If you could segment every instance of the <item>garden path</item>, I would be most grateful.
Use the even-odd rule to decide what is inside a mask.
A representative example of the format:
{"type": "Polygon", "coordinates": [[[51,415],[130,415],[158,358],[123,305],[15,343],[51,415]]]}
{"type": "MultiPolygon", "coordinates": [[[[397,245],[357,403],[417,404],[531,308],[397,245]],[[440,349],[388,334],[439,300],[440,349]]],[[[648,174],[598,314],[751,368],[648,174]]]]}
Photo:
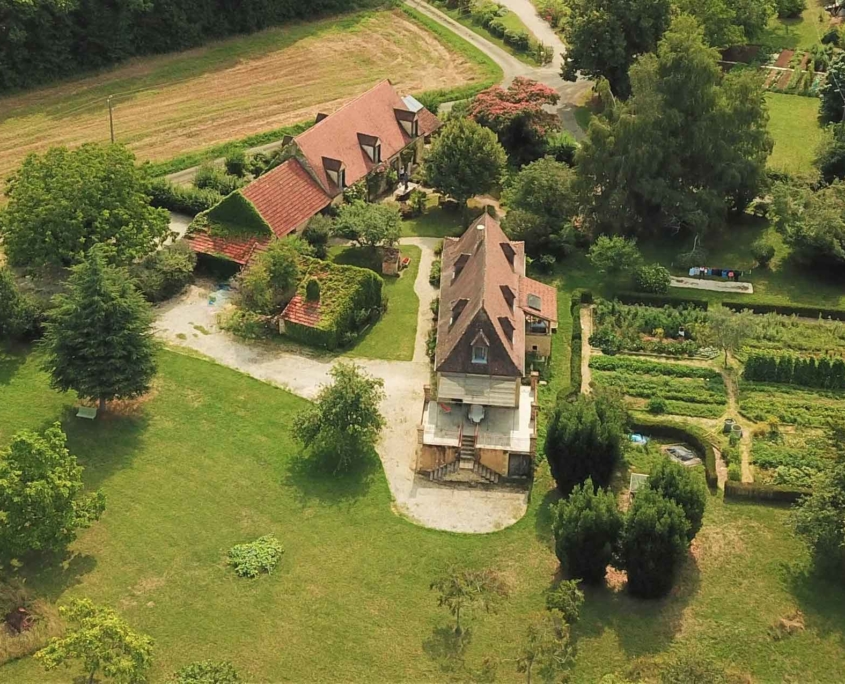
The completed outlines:
{"type": "Polygon", "coordinates": [[[438,293],[437,289],[430,284],[429,275],[432,264],[436,257],[434,251],[442,240],[438,238],[415,238],[401,238],[400,244],[418,246],[421,250],[421,259],[418,273],[414,288],[419,300],[419,309],[413,361],[417,363],[428,363],[427,350],[426,350],[428,334],[432,324],[431,302],[435,299],[438,293]]]}
{"type": "Polygon", "coordinates": [[[593,326],[593,306],[581,307],[580,313],[581,335],[581,393],[589,395],[592,391],[591,384],[592,378],[590,364],[592,349],[589,341],[592,334],[593,326]]]}
{"type": "MultiPolygon", "coordinates": [[[[423,408],[423,386],[430,381],[430,367],[427,360],[406,362],[355,358],[355,362],[367,372],[384,380],[386,397],[381,408],[387,423],[377,448],[394,501],[393,510],[416,524],[434,529],[462,533],[489,533],[508,527],[523,517],[527,509],[528,491],[506,489],[461,489],[435,484],[415,475],[417,428],[423,408]]],[[[314,399],[322,386],[330,381],[329,372],[335,360],[334,356],[290,344],[243,341],[221,330],[218,324],[218,315],[227,305],[228,292],[209,282],[193,285],[181,296],[159,307],[156,328],[158,336],[171,345],[189,349],[219,363],[309,399],[314,399]]],[[[437,240],[411,238],[400,242],[420,246],[424,255],[415,285],[421,301],[419,317],[430,321],[430,298],[423,306],[423,297],[429,297],[428,270],[437,240]]]]}

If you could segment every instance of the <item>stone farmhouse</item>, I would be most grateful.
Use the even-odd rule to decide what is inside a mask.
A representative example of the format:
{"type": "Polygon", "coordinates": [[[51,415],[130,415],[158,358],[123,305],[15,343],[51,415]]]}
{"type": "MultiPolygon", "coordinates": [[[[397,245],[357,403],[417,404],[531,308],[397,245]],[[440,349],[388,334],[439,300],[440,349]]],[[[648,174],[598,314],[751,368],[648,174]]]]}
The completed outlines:
{"type": "Polygon", "coordinates": [[[282,238],[303,229],[313,216],[343,201],[343,190],[376,173],[392,168],[399,172],[404,165],[403,159],[415,162],[425,139],[440,127],[440,121],[412,96],[402,97],[389,81],[385,80],[330,115],[318,114],[315,125],[287,142],[285,150],[286,161],[226,198],[208,213],[208,217],[245,217],[235,231],[216,231],[202,226],[191,230],[186,240],[196,252],[226,259],[244,265],[273,238],[282,238]]]}
{"type": "Polygon", "coordinates": [[[422,422],[418,429],[417,472],[434,480],[455,481],[498,482],[503,478],[524,478],[532,475],[537,441],[537,372],[526,377],[526,356],[549,357],[553,335],[557,328],[557,294],[554,288],[526,277],[524,243],[509,240],[496,220],[485,213],[459,238],[446,238],[443,248],[435,362],[436,387],[427,387],[422,422]]]}

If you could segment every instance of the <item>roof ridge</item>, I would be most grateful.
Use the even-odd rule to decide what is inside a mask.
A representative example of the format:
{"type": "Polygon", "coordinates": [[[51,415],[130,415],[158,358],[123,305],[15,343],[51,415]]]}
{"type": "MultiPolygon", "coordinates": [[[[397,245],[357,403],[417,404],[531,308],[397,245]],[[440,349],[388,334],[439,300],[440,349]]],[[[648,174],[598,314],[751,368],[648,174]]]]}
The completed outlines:
{"type": "Polygon", "coordinates": [[[386,83],[393,89],[393,86],[389,79],[382,79],[370,88],[361,93],[357,96],[343,104],[341,107],[334,112],[296,136],[294,138],[295,141],[305,136],[309,133],[315,130],[323,123],[329,119],[339,114],[345,109],[371,93],[377,88],[386,83]]]}

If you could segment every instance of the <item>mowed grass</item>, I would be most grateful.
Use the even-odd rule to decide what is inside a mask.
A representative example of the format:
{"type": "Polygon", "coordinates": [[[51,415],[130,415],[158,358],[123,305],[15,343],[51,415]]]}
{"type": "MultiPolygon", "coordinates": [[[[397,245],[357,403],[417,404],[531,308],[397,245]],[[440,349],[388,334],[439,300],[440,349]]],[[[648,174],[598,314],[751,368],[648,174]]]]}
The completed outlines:
{"type": "Polygon", "coordinates": [[[770,116],[769,131],[774,140],[774,147],[768,162],[770,169],[794,174],[809,173],[813,171],[813,162],[818,152],[819,147],[825,138],[825,133],[818,121],[819,107],[819,98],[773,93],[766,93],[766,99],[770,116]]]}
{"type": "Polygon", "coordinates": [[[824,9],[824,5],[829,3],[816,0],[807,0],[807,6],[799,18],[787,19],[781,19],[776,16],[772,17],[766,30],[760,40],[764,44],[773,48],[799,48],[808,49],[818,43],[830,26],[830,16],[824,9]]]}
{"type": "MultiPolygon", "coordinates": [[[[392,360],[409,361],[413,359],[418,318],[419,300],[414,289],[415,280],[419,271],[421,252],[420,248],[412,245],[405,245],[400,248],[401,257],[409,257],[411,261],[408,268],[403,271],[400,277],[385,276],[384,294],[388,299],[388,309],[380,320],[361,335],[353,348],[348,352],[348,356],[392,360]]],[[[362,250],[358,248],[332,248],[333,261],[378,270],[381,263],[374,264],[367,254],[368,250],[362,250]]]]}
{"type": "MultiPolygon", "coordinates": [[[[288,430],[292,418],[307,403],[281,390],[205,361],[165,351],[152,397],[122,414],[90,423],[71,416],[74,398],[50,391],[36,355],[17,352],[0,360],[0,444],[6,444],[14,431],[63,421],[71,450],[81,458],[88,486],[102,488],[108,499],[106,514],[72,546],[72,555],[61,567],[36,569],[27,575],[31,591],[55,601],[84,596],[115,608],[137,629],[156,638],[155,664],[151,682],[161,682],[175,669],[198,658],[231,659],[247,681],[468,681],[487,655],[498,660],[498,682],[523,682],[513,663],[532,614],[543,609],[543,592],[554,580],[558,565],[551,548],[548,507],[555,499],[545,468],[541,468],[527,517],[510,529],[481,537],[441,533],[416,527],[391,513],[388,487],[379,465],[349,477],[327,477],[308,468],[288,430]],[[466,620],[471,629],[464,654],[449,656],[449,619],[427,586],[448,564],[495,569],[511,591],[493,614],[477,613],[466,620]],[[255,580],[237,579],[224,561],[230,546],[272,532],[282,541],[286,553],[275,573],[255,580]]],[[[581,620],[573,632],[579,652],[572,681],[593,683],[606,673],[650,672],[672,650],[700,647],[723,664],[758,681],[828,681],[845,666],[845,591],[806,575],[806,554],[786,530],[784,509],[723,503],[719,497],[710,497],[704,525],[675,592],[667,599],[647,603],[607,589],[589,589],[581,620]],[[807,630],[782,641],[773,641],[766,630],[780,617],[798,608],[804,612],[807,630]]],[[[24,683],[69,681],[78,671],[45,672],[29,657],[0,668],[0,680],[24,683]]]]}
{"type": "Polygon", "coordinates": [[[109,139],[108,96],[113,94],[116,141],[127,144],[141,160],[160,161],[188,152],[311,119],[319,112],[330,112],[383,79],[389,78],[402,93],[413,93],[461,86],[488,75],[484,66],[434,34],[399,9],[356,13],[316,21],[289,25],[214,43],[186,52],[135,60],[102,74],[0,99],[0,177],[5,178],[29,152],[39,152],[55,145],[72,145],[109,139]]]}

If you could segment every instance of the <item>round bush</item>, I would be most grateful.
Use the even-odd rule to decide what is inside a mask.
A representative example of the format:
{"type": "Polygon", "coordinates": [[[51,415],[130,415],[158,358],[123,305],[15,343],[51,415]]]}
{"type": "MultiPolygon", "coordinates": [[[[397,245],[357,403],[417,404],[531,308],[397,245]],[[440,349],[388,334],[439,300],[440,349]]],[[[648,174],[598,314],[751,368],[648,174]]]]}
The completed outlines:
{"type": "Polygon", "coordinates": [[[647,408],[648,412],[657,415],[665,414],[667,412],[668,408],[666,400],[662,397],[658,396],[652,396],[647,403],[647,408]]]}
{"type": "Polygon", "coordinates": [[[320,286],[319,282],[315,279],[311,277],[306,284],[306,299],[309,301],[318,301],[320,298],[320,286]]]}
{"type": "Polygon", "coordinates": [[[669,271],[663,266],[655,264],[642,266],[635,271],[634,278],[636,287],[639,291],[657,294],[664,294],[668,292],[671,280],[669,271]]]}
{"type": "Polygon", "coordinates": [[[775,246],[769,242],[764,240],[761,240],[754,243],[751,248],[751,252],[753,257],[760,267],[767,268],[774,257],[775,253],[775,246]]]}

